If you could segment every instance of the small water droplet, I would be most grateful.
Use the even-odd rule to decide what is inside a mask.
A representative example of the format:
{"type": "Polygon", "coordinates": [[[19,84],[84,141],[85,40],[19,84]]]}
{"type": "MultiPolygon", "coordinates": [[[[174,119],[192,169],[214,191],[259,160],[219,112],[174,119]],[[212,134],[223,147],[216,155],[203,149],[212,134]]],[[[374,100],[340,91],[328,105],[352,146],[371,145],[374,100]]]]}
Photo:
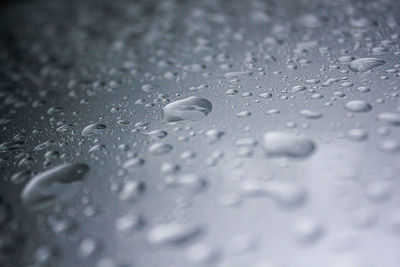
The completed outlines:
{"type": "Polygon", "coordinates": [[[162,245],[179,245],[187,242],[191,240],[200,234],[201,234],[202,230],[201,226],[186,224],[171,223],[169,224],[160,224],[155,226],[149,231],[148,236],[148,241],[153,244],[162,245]]]}

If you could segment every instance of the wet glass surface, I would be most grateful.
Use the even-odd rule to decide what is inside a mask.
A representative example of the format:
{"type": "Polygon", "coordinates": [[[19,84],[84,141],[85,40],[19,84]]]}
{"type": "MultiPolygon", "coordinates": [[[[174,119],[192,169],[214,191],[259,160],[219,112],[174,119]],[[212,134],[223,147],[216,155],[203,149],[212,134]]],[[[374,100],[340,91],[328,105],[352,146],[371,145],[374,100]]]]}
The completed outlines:
{"type": "Polygon", "coordinates": [[[400,57],[399,36],[400,2],[394,0],[359,1],[84,1],[39,0],[10,3],[3,7],[0,18],[0,266],[83,266],[182,267],[186,266],[257,267],[400,267],[400,108],[399,101],[400,57]]]}

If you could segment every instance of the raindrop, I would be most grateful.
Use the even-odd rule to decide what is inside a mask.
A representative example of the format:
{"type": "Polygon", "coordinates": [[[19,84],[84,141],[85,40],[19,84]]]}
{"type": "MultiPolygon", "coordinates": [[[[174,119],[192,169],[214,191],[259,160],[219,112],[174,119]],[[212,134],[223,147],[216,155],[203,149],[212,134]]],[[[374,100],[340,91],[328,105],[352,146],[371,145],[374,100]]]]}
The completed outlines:
{"type": "Polygon", "coordinates": [[[268,155],[273,156],[283,156],[295,158],[303,158],[308,156],[315,150],[315,146],[314,142],[308,139],[296,136],[288,133],[282,132],[268,132],[263,135],[263,141],[265,150],[268,155]]]}
{"type": "Polygon", "coordinates": [[[207,180],[202,176],[195,174],[182,174],[180,175],[172,175],[165,177],[165,181],[167,185],[172,186],[184,187],[192,190],[197,191],[201,190],[205,188],[207,184],[207,180]]]}
{"type": "Polygon", "coordinates": [[[305,109],[305,110],[300,111],[300,114],[304,117],[308,119],[318,119],[322,117],[323,115],[319,111],[309,110],[305,109]]]}
{"type": "Polygon", "coordinates": [[[287,208],[295,208],[299,207],[303,205],[307,197],[305,190],[296,185],[292,182],[282,181],[271,181],[266,183],[265,189],[265,193],[266,193],[268,197],[275,201],[278,205],[287,208]]]}
{"type": "Polygon", "coordinates": [[[167,105],[162,109],[163,113],[163,117],[166,122],[175,122],[184,120],[193,121],[202,119],[210,113],[212,109],[212,103],[208,100],[204,98],[193,96],[187,98],[173,102],[167,105]]]}
{"type": "Polygon", "coordinates": [[[76,190],[81,187],[81,182],[86,174],[89,170],[89,167],[83,163],[69,163],[49,169],[33,177],[24,188],[21,195],[21,199],[26,206],[32,208],[41,208],[46,207],[58,201],[63,201],[69,199],[76,190]]]}
{"type": "Polygon", "coordinates": [[[206,131],[205,135],[207,139],[207,142],[212,144],[217,142],[224,136],[224,132],[216,129],[211,129],[206,131]]]}
{"type": "Polygon", "coordinates": [[[196,244],[189,247],[186,251],[186,255],[189,261],[194,263],[201,264],[205,264],[215,262],[218,258],[219,254],[217,250],[210,246],[202,243],[198,244],[196,244]]]}
{"type": "Polygon", "coordinates": [[[153,130],[155,131],[146,132],[142,134],[147,135],[154,138],[160,139],[164,138],[169,134],[165,131],[159,130],[153,130]]]}
{"type": "Polygon", "coordinates": [[[103,133],[106,128],[106,125],[102,124],[91,124],[87,126],[82,130],[82,136],[90,136],[99,135],[103,133]]]}
{"type": "Polygon", "coordinates": [[[122,201],[132,201],[137,199],[145,190],[145,185],[143,182],[135,180],[129,180],[124,184],[122,189],[119,195],[119,199],[122,201]]]}
{"type": "Polygon", "coordinates": [[[364,129],[360,128],[353,128],[348,131],[348,138],[352,141],[354,141],[359,142],[364,140],[368,137],[368,133],[364,129]]]}
{"type": "Polygon", "coordinates": [[[302,91],[305,91],[306,89],[307,88],[301,85],[296,85],[298,86],[295,86],[290,90],[294,93],[302,91]]]}
{"type": "Polygon", "coordinates": [[[386,62],[385,61],[377,58],[362,58],[355,60],[349,64],[349,69],[355,72],[366,72],[373,69],[374,68],[382,65],[386,62]]]}
{"type": "Polygon", "coordinates": [[[128,234],[133,232],[133,231],[141,229],[144,225],[145,224],[144,219],[140,216],[134,215],[129,213],[120,217],[116,220],[115,225],[117,231],[123,234],[128,234]]]}
{"type": "Polygon", "coordinates": [[[224,74],[224,77],[227,78],[231,78],[243,76],[248,76],[252,75],[252,72],[250,71],[238,71],[236,72],[229,72],[224,74]]]}
{"type": "Polygon", "coordinates": [[[164,155],[172,151],[173,147],[171,145],[164,143],[158,142],[160,143],[155,143],[150,146],[149,149],[149,153],[153,154],[154,155],[164,155]]]}
{"type": "Polygon", "coordinates": [[[90,238],[83,239],[79,246],[78,250],[78,254],[83,258],[87,258],[93,255],[99,247],[99,245],[95,240],[90,238]]]}
{"type": "Polygon", "coordinates": [[[310,217],[302,217],[304,218],[297,219],[294,224],[293,227],[293,232],[295,237],[299,242],[308,244],[312,243],[316,241],[321,238],[322,232],[322,228],[320,224],[314,219],[310,217]]]}
{"type": "Polygon", "coordinates": [[[355,112],[367,112],[371,110],[372,108],[372,106],[368,103],[362,100],[354,100],[350,101],[345,104],[345,108],[350,111],[355,112]]]}
{"type": "Polygon", "coordinates": [[[128,160],[123,163],[123,168],[128,169],[133,169],[137,167],[142,166],[145,162],[146,161],[142,158],[138,157],[135,157],[128,160]]]}
{"type": "Polygon", "coordinates": [[[171,223],[169,224],[161,224],[157,225],[150,230],[148,234],[148,241],[153,244],[162,245],[179,245],[187,242],[193,239],[200,234],[201,234],[202,230],[201,226],[186,224],[171,223]]]}
{"type": "Polygon", "coordinates": [[[387,112],[383,112],[378,115],[378,119],[390,125],[395,126],[400,126],[400,115],[399,113],[387,112]]]}
{"type": "Polygon", "coordinates": [[[249,111],[242,111],[238,113],[237,112],[237,117],[242,118],[248,117],[252,115],[253,114],[249,111]]]}

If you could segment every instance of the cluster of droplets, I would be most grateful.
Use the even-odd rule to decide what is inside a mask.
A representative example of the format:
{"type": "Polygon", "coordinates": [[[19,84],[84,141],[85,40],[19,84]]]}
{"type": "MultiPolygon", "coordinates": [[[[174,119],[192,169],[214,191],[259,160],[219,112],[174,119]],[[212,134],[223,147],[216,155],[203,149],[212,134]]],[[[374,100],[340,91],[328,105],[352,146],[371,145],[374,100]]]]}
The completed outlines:
{"type": "MultiPolygon", "coordinates": [[[[378,227],[386,223],[394,232],[399,233],[400,218],[397,208],[392,205],[396,198],[396,158],[400,152],[400,141],[397,137],[400,121],[398,83],[400,67],[392,58],[400,55],[396,19],[389,15],[376,20],[358,16],[361,5],[344,1],[349,6],[321,4],[333,17],[325,17],[317,12],[295,14],[282,3],[271,5],[258,1],[230,6],[214,3],[197,3],[192,7],[173,1],[150,7],[144,3],[120,3],[109,13],[122,13],[104,28],[112,32],[96,45],[98,18],[109,16],[104,7],[91,11],[99,16],[88,16],[66,35],[80,57],[65,49],[58,30],[45,28],[43,37],[54,41],[55,51],[46,51],[47,43],[39,41],[32,48],[44,66],[38,74],[22,71],[10,76],[9,82],[1,82],[0,108],[6,111],[0,120],[5,133],[0,145],[0,166],[5,175],[6,188],[19,188],[21,192],[16,206],[24,213],[37,215],[38,235],[71,241],[80,263],[101,267],[125,266],[119,255],[132,261],[132,266],[160,265],[167,253],[172,256],[165,266],[310,266],[321,263],[319,258],[306,257],[323,251],[335,266],[346,266],[336,262],[343,251],[365,253],[360,244],[364,233],[386,237],[378,227]],[[63,77],[72,64],[70,57],[84,63],[77,73],[63,77]],[[8,90],[9,83],[25,89],[27,81],[38,87],[46,87],[35,92],[28,92],[24,89],[8,90]],[[376,214],[383,205],[388,209],[397,211],[381,220],[376,214]],[[303,252],[307,262],[294,262],[286,256],[303,252]],[[150,251],[136,258],[138,244],[150,251]],[[176,16],[182,17],[181,30],[176,28],[176,16]],[[152,11],[160,20],[151,20],[152,11]],[[374,32],[378,25],[386,30],[374,32]],[[87,61],[97,62],[87,68],[87,61]]],[[[19,225],[8,202],[0,198],[1,253],[16,249],[21,243],[19,225]]],[[[51,242],[37,246],[41,239],[27,246],[29,264],[56,266],[70,255],[67,248],[65,255],[51,242]]],[[[379,12],[389,7],[366,3],[366,8],[379,12]]],[[[310,3],[315,12],[318,5],[310,3]]],[[[298,8],[303,3],[292,3],[298,8]]]]}

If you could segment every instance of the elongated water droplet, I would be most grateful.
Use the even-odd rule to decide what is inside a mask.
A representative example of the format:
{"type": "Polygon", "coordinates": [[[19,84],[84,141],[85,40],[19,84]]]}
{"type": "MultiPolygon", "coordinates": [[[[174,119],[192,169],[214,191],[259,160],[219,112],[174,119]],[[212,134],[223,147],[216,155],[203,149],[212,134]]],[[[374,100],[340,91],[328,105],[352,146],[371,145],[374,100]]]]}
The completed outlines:
{"type": "Polygon", "coordinates": [[[184,120],[193,121],[202,119],[210,113],[212,109],[212,103],[208,100],[204,98],[193,96],[187,98],[173,102],[167,105],[162,109],[163,113],[163,117],[166,122],[175,122],[184,120]]]}
{"type": "Polygon", "coordinates": [[[148,235],[148,241],[153,244],[166,245],[179,245],[187,242],[195,237],[201,233],[201,227],[195,225],[183,224],[172,223],[170,224],[161,224],[156,226],[151,229],[148,235]]]}
{"type": "Polygon", "coordinates": [[[400,113],[387,112],[383,112],[378,115],[378,119],[390,125],[395,126],[400,126],[400,113]]]}
{"type": "Polygon", "coordinates": [[[91,124],[87,126],[82,130],[82,136],[92,136],[101,134],[106,128],[106,125],[102,124],[91,124]]]}
{"type": "Polygon", "coordinates": [[[376,67],[383,65],[385,62],[386,61],[376,58],[361,58],[356,60],[355,60],[349,65],[349,69],[355,72],[366,72],[376,67]]]}
{"type": "Polygon", "coordinates": [[[322,117],[324,115],[318,111],[310,110],[307,109],[300,111],[300,114],[304,117],[308,119],[318,119],[322,117]]]}
{"type": "Polygon", "coordinates": [[[32,178],[22,191],[21,198],[24,203],[27,207],[38,208],[46,207],[58,201],[62,201],[70,198],[70,197],[80,186],[85,174],[89,171],[89,167],[83,163],[73,163],[71,164],[65,164],[40,173],[32,178]]]}
{"type": "Polygon", "coordinates": [[[372,106],[368,103],[362,100],[353,100],[348,102],[347,102],[345,106],[346,109],[353,112],[367,112],[371,110],[372,108],[372,106]]]}
{"type": "Polygon", "coordinates": [[[300,158],[305,157],[311,154],[315,150],[315,146],[314,142],[308,139],[296,136],[288,133],[282,132],[268,132],[263,135],[264,148],[267,154],[271,156],[283,156],[296,158],[300,158]]]}
{"type": "Polygon", "coordinates": [[[155,143],[150,146],[149,149],[149,153],[153,154],[154,155],[163,155],[168,153],[174,148],[170,145],[165,143],[159,142],[160,143],[155,143]]]}

